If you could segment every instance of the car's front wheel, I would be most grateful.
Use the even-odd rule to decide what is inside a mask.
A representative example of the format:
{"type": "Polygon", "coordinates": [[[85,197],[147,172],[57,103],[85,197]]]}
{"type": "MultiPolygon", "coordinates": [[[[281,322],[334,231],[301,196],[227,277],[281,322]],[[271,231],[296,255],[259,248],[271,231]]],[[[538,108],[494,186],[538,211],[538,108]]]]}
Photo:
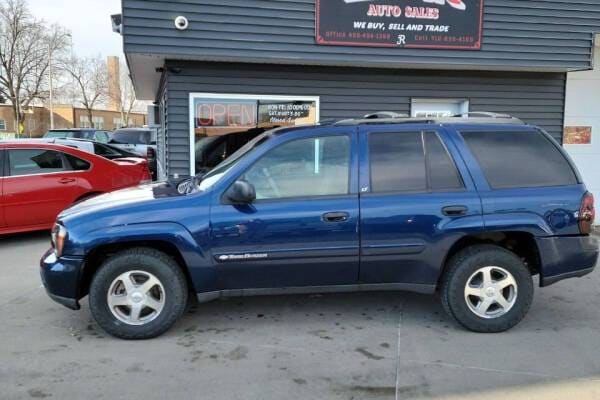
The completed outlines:
{"type": "Polygon", "coordinates": [[[505,331],[517,325],[527,313],[531,305],[534,291],[532,277],[528,268],[517,255],[501,247],[490,245],[480,245],[470,247],[458,253],[450,260],[441,283],[441,291],[442,303],[447,313],[465,327],[473,332],[492,333],[505,331]]]}
{"type": "Polygon", "coordinates": [[[146,339],[158,336],[168,330],[184,312],[187,303],[188,291],[185,277],[178,264],[169,256],[159,251],[148,248],[137,248],[124,251],[110,258],[99,268],[90,285],[89,302],[92,315],[99,325],[111,335],[125,339],[146,339]]]}

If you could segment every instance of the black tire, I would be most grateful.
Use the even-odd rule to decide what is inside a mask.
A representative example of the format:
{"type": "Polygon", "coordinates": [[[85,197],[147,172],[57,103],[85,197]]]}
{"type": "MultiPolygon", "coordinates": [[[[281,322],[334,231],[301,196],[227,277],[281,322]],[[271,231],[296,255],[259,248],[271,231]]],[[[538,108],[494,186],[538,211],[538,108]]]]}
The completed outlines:
{"type": "Polygon", "coordinates": [[[181,316],[184,312],[188,301],[188,287],[185,276],[176,261],[164,253],[150,248],[135,248],[118,253],[111,257],[101,265],[92,280],[89,293],[89,302],[91,313],[98,324],[109,334],[119,338],[133,340],[154,338],[166,332],[181,316]],[[142,271],[154,275],[160,282],[164,289],[164,305],[161,312],[152,320],[143,325],[130,325],[117,318],[109,308],[107,297],[112,282],[120,275],[130,271],[142,271]]]}
{"type": "Polygon", "coordinates": [[[446,312],[460,324],[469,330],[481,333],[494,333],[503,332],[517,325],[525,316],[529,310],[533,299],[534,288],[531,273],[521,259],[515,254],[501,247],[492,245],[476,245],[462,250],[450,259],[441,282],[441,296],[442,304],[446,312]],[[471,310],[465,298],[465,288],[470,277],[481,268],[491,266],[500,267],[511,273],[517,285],[517,294],[515,303],[510,310],[503,315],[489,319],[483,318],[471,310]]]}

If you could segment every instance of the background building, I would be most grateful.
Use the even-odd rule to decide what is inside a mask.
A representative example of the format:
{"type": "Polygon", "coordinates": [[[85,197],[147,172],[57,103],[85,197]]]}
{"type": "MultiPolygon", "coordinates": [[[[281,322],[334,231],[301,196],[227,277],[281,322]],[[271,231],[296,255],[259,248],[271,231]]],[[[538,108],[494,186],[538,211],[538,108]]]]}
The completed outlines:
{"type": "MultiPolygon", "coordinates": [[[[89,121],[86,109],[65,105],[54,105],[54,119],[55,129],[78,128],[90,127],[89,121]]],[[[45,107],[30,107],[26,112],[24,127],[24,131],[21,137],[30,137],[34,138],[41,137],[50,129],[50,110],[45,107]]],[[[111,130],[123,127],[123,120],[120,112],[116,111],[98,110],[94,110],[92,114],[93,116],[93,127],[100,129],[111,130]]],[[[12,138],[16,137],[15,117],[11,105],[0,105],[0,138],[12,138]]],[[[146,114],[138,113],[132,113],[130,116],[130,126],[135,127],[141,127],[147,124],[146,114]]]]}
{"type": "Polygon", "coordinates": [[[391,0],[384,6],[371,1],[327,0],[253,0],[217,3],[207,0],[178,0],[144,3],[134,0],[122,0],[123,15],[113,18],[123,25],[114,28],[124,35],[124,49],[139,100],[154,100],[160,109],[159,157],[164,158],[169,176],[194,173],[194,143],[206,135],[224,134],[255,126],[295,124],[311,115],[317,120],[357,117],[376,111],[393,111],[421,116],[451,114],[468,111],[491,111],[510,114],[544,128],[560,143],[563,139],[567,72],[591,70],[595,31],[600,31],[600,3],[578,0],[567,2],[554,1],[476,0],[453,1],[391,0]]]}

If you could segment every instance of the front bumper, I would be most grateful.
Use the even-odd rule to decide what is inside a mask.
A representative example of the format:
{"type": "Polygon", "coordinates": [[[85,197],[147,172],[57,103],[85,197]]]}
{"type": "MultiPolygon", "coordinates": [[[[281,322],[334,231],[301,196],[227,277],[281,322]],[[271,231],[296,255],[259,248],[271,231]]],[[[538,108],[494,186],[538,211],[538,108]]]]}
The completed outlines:
{"type": "Polygon", "coordinates": [[[81,272],[84,262],[83,258],[65,256],[57,258],[53,250],[51,249],[45,253],[40,262],[40,271],[42,282],[49,296],[55,301],[73,310],[78,310],[80,306],[78,301],[80,292],[79,288],[81,272]]]}
{"type": "Polygon", "coordinates": [[[597,238],[592,236],[576,236],[572,237],[558,237],[536,238],[541,260],[540,283],[540,287],[545,287],[566,279],[585,276],[594,270],[599,258],[599,242],[597,238]]]}

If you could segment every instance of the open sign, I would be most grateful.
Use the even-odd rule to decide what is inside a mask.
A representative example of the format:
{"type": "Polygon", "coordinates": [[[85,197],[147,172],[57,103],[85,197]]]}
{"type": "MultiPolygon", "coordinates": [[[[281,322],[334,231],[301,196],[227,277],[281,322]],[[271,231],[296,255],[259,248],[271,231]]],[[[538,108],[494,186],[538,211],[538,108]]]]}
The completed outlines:
{"type": "Polygon", "coordinates": [[[195,119],[195,128],[210,127],[255,127],[257,124],[257,102],[250,100],[209,100],[197,99],[195,106],[196,110],[195,119]]]}

